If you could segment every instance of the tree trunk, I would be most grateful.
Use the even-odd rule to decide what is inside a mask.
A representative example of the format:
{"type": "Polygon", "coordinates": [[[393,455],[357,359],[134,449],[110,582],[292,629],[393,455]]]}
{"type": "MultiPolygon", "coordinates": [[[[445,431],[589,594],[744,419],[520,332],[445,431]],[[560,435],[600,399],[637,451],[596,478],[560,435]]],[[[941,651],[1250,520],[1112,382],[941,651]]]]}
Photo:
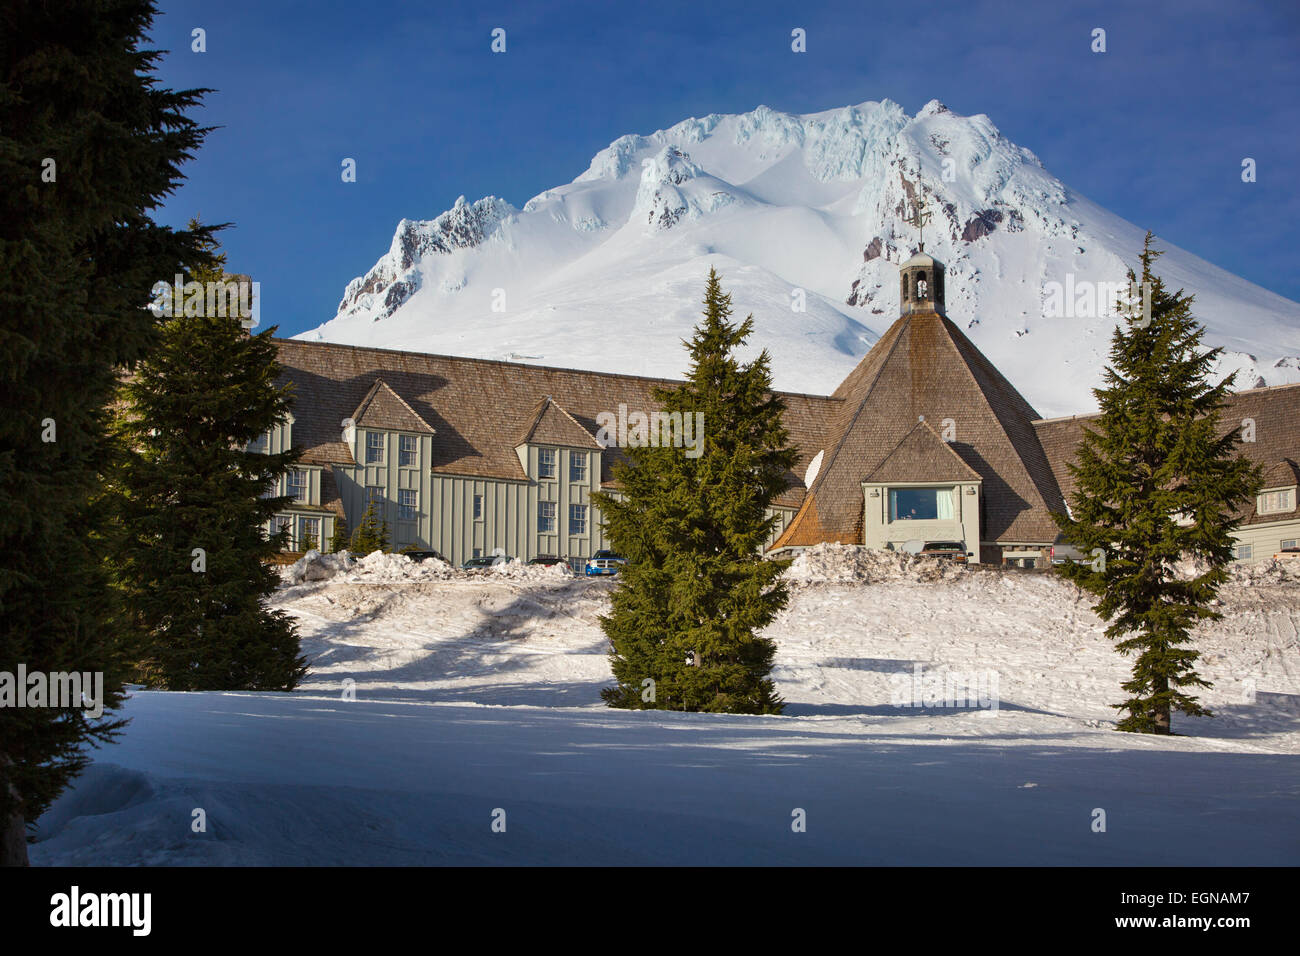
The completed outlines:
{"type": "MultiPolygon", "coordinates": [[[[1154,702],[1154,733],[1160,735],[1171,735],[1171,709],[1167,699],[1163,699],[1154,702]]],[[[1160,677],[1153,682],[1153,689],[1158,694],[1164,694],[1168,689],[1167,678],[1160,677]]]]}
{"type": "Polygon", "coordinates": [[[25,821],[21,815],[11,815],[5,824],[4,831],[0,838],[0,865],[7,866],[25,866],[29,865],[27,853],[26,830],[25,821]]]}

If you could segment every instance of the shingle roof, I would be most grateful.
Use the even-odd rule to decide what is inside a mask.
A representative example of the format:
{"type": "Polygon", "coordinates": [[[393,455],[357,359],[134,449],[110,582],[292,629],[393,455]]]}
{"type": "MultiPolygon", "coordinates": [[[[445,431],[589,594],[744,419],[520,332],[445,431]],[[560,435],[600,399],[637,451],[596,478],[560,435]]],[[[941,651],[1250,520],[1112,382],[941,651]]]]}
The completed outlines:
{"type": "MultiPolygon", "coordinates": [[[[833,394],[840,402],[824,462],[804,501],[803,510],[816,515],[816,522],[797,516],[774,546],[803,546],[825,541],[860,541],[864,506],[860,483],[879,469],[915,428],[918,419],[940,424],[951,418],[956,440],[943,445],[983,481],[982,538],[1005,543],[1052,541],[1057,532],[1048,512],[1064,508],[1054,476],[1031,423],[1039,416],[953,323],[935,311],[905,315],[892,325],[833,394]]],[[[916,474],[926,444],[919,435],[895,464],[907,474],[916,474]]],[[[948,458],[934,460],[941,472],[957,472],[948,458]]]]}
{"type": "MultiPolygon", "coordinates": [[[[1295,483],[1300,468],[1300,383],[1247,390],[1232,394],[1220,414],[1221,432],[1242,428],[1248,419],[1253,425],[1253,441],[1243,441],[1238,447],[1241,453],[1264,469],[1266,487],[1295,483]]],[[[1096,421],[1099,416],[1093,414],[1035,421],[1033,424],[1059,485],[1067,499],[1076,492],[1076,484],[1067,467],[1076,461],[1077,449],[1084,427],[1096,421]]],[[[1294,512],[1259,516],[1253,501],[1239,512],[1239,517],[1247,524],[1277,521],[1300,516],[1300,501],[1294,512]]]]}
{"type": "Polygon", "coordinates": [[[352,414],[355,424],[362,427],[424,433],[432,433],[436,431],[380,378],[376,378],[373,386],[352,414]]]}
{"type": "Polygon", "coordinates": [[[543,444],[590,448],[602,448],[593,435],[586,430],[548,395],[540,401],[527,418],[527,424],[515,443],[516,447],[525,444],[543,444]]]}
{"type": "MultiPolygon", "coordinates": [[[[295,383],[294,440],[301,448],[327,449],[340,441],[342,419],[352,417],[380,378],[432,430],[432,470],[437,473],[520,481],[522,477],[515,448],[522,431],[529,425],[529,411],[539,407],[548,395],[581,430],[592,436],[599,430],[595,417],[605,411],[616,415],[621,402],[632,411],[653,412],[661,407],[653,398],[654,387],[680,384],[671,380],[343,345],[288,339],[277,339],[283,379],[295,383]]],[[[789,478],[791,486],[775,503],[797,509],[805,490],[800,478],[813,455],[825,445],[828,427],[840,402],[824,396],[780,393],[786,405],[785,423],[801,455],[789,478]]],[[[612,465],[623,455],[612,445],[602,453],[602,482],[610,482],[612,465]]]]}
{"type": "Polygon", "coordinates": [[[962,481],[980,480],[979,474],[957,455],[928,422],[922,420],[917,423],[877,467],[862,480],[873,482],[962,481]]]}

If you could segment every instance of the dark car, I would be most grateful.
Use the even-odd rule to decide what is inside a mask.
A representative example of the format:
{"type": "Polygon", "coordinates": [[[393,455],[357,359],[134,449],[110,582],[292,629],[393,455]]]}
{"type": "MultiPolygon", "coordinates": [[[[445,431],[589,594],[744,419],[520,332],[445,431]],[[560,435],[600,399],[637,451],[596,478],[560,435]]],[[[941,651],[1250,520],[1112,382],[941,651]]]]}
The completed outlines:
{"type": "Polygon", "coordinates": [[[930,556],[939,557],[959,563],[967,563],[968,557],[964,544],[960,542],[944,541],[926,542],[919,554],[923,556],[930,556]]]}
{"type": "Polygon", "coordinates": [[[586,576],[616,575],[626,564],[626,559],[611,550],[599,550],[585,562],[585,572],[586,576]]]}
{"type": "Polygon", "coordinates": [[[462,569],[471,570],[488,568],[498,564],[504,563],[514,560],[510,557],[505,555],[489,555],[472,558],[468,560],[462,565],[462,569]]]}
{"type": "Polygon", "coordinates": [[[445,557],[439,552],[432,550],[412,550],[400,552],[412,561],[419,562],[432,558],[445,562],[445,557]]]}
{"type": "Polygon", "coordinates": [[[554,556],[537,556],[526,563],[531,566],[553,566],[567,563],[565,559],[554,556]]]}

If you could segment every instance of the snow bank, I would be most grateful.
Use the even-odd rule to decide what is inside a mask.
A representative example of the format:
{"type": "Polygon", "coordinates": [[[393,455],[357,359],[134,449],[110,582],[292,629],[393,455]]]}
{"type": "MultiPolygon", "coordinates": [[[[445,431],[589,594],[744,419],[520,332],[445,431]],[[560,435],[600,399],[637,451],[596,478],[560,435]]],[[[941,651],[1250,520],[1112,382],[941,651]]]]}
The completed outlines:
{"type": "Polygon", "coordinates": [[[967,574],[966,566],[945,559],[930,557],[919,557],[902,552],[871,549],[859,546],[835,544],[820,544],[800,552],[784,576],[789,582],[798,584],[845,583],[870,584],[888,582],[930,582],[955,578],[967,574]]]}
{"type": "Polygon", "coordinates": [[[328,580],[338,573],[347,569],[355,560],[353,555],[346,551],[324,555],[316,549],[312,549],[291,566],[281,572],[282,581],[289,586],[307,582],[328,580]]]}

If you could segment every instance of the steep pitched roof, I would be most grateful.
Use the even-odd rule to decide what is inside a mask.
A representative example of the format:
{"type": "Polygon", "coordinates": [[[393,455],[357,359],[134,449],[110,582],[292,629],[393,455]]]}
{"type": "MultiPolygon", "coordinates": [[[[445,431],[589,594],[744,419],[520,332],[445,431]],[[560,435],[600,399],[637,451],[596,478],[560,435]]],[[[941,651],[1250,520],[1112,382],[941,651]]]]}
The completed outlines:
{"type": "Polygon", "coordinates": [[[516,446],[531,443],[587,448],[602,448],[593,435],[586,430],[548,395],[536,405],[526,420],[527,424],[516,442],[516,446]]]}
{"type": "MultiPolygon", "coordinates": [[[[1238,429],[1254,441],[1243,441],[1238,447],[1240,453],[1263,468],[1266,488],[1294,483],[1295,476],[1300,476],[1300,448],[1300,384],[1250,389],[1232,394],[1220,414],[1221,433],[1238,429]]],[[[1036,421],[1033,424],[1060,487],[1067,500],[1076,492],[1076,485],[1068,467],[1077,461],[1077,449],[1085,427],[1097,421],[1097,413],[1036,421]]],[[[1300,500],[1292,513],[1258,515],[1254,499],[1238,512],[1238,517],[1246,524],[1266,523],[1300,516],[1300,500]]]]}
{"type": "MultiPolygon", "coordinates": [[[[982,538],[1006,543],[1052,541],[1057,531],[1048,512],[1064,509],[1058,487],[1031,423],[1039,416],[952,322],[934,311],[907,315],[896,321],[831,397],[841,401],[824,462],[802,508],[817,511],[817,522],[793,521],[774,547],[811,545],[820,540],[860,540],[863,512],[861,485],[908,439],[920,417],[931,423],[952,419],[956,440],[944,445],[983,481],[984,514],[982,538]]],[[[928,444],[919,434],[891,468],[905,465],[913,475],[928,444]]],[[[950,460],[940,455],[933,462],[943,471],[956,471],[950,460]]]]}
{"type": "Polygon", "coordinates": [[[923,420],[918,422],[876,468],[862,480],[873,482],[956,481],[980,481],[980,475],[954,452],[928,422],[923,420]]]}
{"type": "Polygon", "coordinates": [[[358,427],[426,433],[434,433],[434,429],[404,400],[380,378],[376,378],[373,385],[351,416],[358,427]]]}
{"type": "MultiPolygon", "coordinates": [[[[634,411],[654,412],[661,408],[653,396],[654,387],[677,385],[672,380],[530,365],[288,339],[276,339],[283,380],[295,384],[294,440],[300,447],[328,449],[340,440],[342,419],[353,416],[380,378],[433,431],[431,468],[435,473],[524,481],[515,449],[530,410],[538,408],[548,395],[588,436],[600,430],[595,417],[603,412],[616,413],[621,402],[634,411]]],[[[787,406],[784,421],[801,456],[788,477],[790,487],[775,504],[797,509],[805,494],[802,476],[814,454],[826,444],[829,426],[839,402],[825,396],[779,393],[787,406]]],[[[622,451],[611,445],[601,453],[602,482],[608,483],[622,451]]]]}

